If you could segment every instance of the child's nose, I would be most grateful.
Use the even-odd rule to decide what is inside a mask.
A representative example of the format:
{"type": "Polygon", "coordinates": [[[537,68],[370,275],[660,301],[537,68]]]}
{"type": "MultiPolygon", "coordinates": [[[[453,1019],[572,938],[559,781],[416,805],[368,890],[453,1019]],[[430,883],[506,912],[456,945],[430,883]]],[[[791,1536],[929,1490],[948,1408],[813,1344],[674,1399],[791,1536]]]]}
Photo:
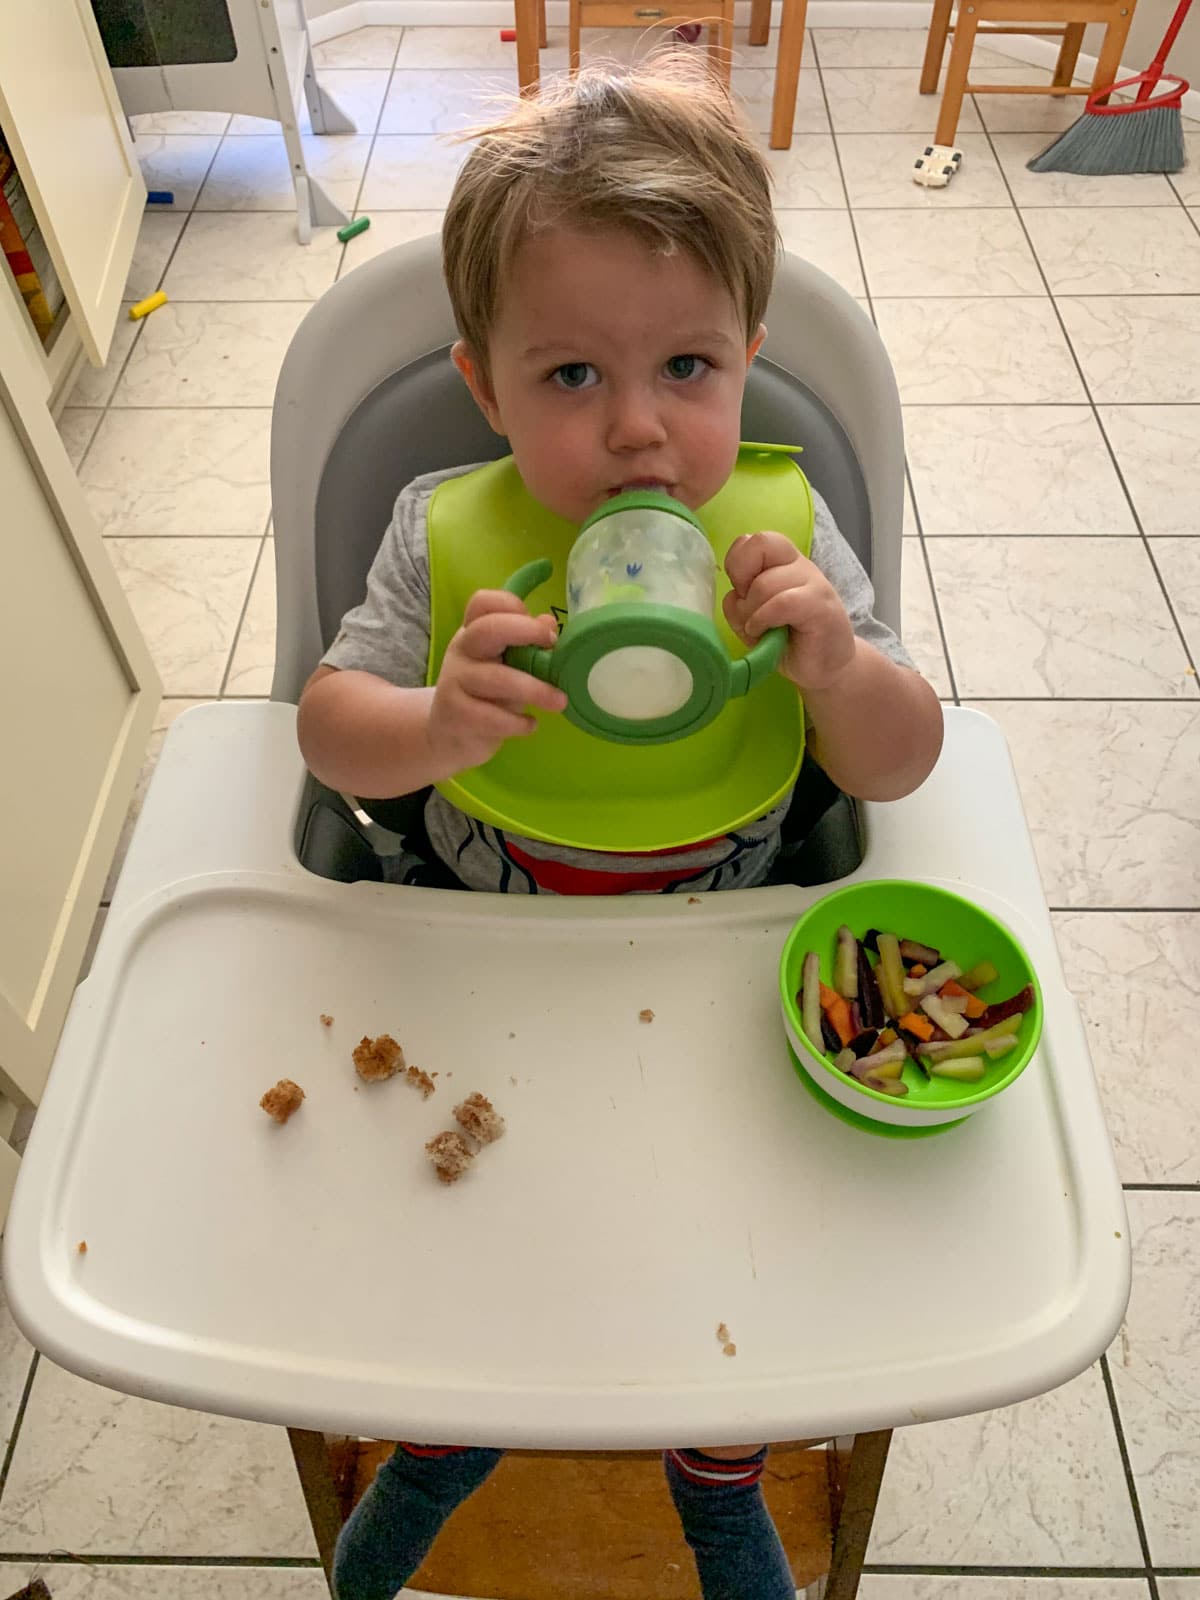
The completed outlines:
{"type": "Polygon", "coordinates": [[[626,452],[645,449],[665,442],[666,433],[658,407],[655,403],[653,395],[641,390],[625,390],[615,397],[609,417],[608,438],[609,448],[615,452],[626,452]]]}

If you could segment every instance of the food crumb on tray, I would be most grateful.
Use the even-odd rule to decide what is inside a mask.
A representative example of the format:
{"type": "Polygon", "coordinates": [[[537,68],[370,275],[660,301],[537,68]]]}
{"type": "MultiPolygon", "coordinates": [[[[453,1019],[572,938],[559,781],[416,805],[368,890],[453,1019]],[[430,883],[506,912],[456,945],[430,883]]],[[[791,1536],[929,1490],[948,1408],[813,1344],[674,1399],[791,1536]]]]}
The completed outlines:
{"type": "Polygon", "coordinates": [[[655,1014],[652,1009],[647,1008],[640,1011],[639,1016],[639,1021],[644,1024],[648,1024],[654,1022],[655,1014]]]}
{"type": "Polygon", "coordinates": [[[76,1247],[78,1254],[83,1255],[87,1253],[88,1249],[87,1240],[81,1240],[76,1247]]]}
{"type": "Polygon", "coordinates": [[[434,1093],[436,1086],[431,1076],[422,1069],[414,1065],[409,1065],[406,1070],[406,1079],[412,1086],[421,1089],[423,1098],[427,1099],[434,1093]]]}
{"type": "Polygon", "coordinates": [[[737,1356],[737,1345],[732,1341],[727,1325],[722,1321],[718,1325],[716,1332],[717,1341],[722,1345],[722,1353],[727,1357],[737,1356]]]}
{"type": "Polygon", "coordinates": [[[440,1182],[447,1185],[454,1183],[467,1171],[474,1159],[474,1152],[460,1133],[450,1130],[444,1130],[428,1142],[425,1148],[433,1162],[436,1174],[440,1182]]]}
{"type": "Polygon", "coordinates": [[[265,1093],[260,1101],[260,1107],[279,1124],[285,1124],[305,1099],[305,1092],[291,1079],[281,1079],[265,1093]]]}
{"type": "Polygon", "coordinates": [[[403,1051],[393,1037],[385,1033],[373,1039],[364,1036],[352,1052],[355,1068],[362,1079],[371,1082],[389,1079],[405,1068],[403,1051]]]}
{"type": "Polygon", "coordinates": [[[321,1013],[319,1019],[322,1026],[328,1028],[333,1025],[334,1019],[332,1015],[321,1013]]]}
{"type": "Polygon", "coordinates": [[[454,1116],[465,1132],[482,1145],[491,1143],[505,1132],[505,1119],[497,1112],[488,1098],[481,1093],[475,1091],[454,1108],[454,1116]]]}

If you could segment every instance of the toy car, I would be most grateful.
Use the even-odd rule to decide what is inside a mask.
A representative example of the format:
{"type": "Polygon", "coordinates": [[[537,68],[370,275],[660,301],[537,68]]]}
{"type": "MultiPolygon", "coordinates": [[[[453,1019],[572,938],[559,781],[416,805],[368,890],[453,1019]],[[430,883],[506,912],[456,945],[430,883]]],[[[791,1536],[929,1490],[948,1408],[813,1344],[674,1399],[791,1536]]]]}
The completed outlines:
{"type": "Polygon", "coordinates": [[[957,172],[962,161],[962,151],[956,148],[939,145],[927,145],[914,164],[913,181],[921,186],[938,188],[947,186],[957,172]]]}

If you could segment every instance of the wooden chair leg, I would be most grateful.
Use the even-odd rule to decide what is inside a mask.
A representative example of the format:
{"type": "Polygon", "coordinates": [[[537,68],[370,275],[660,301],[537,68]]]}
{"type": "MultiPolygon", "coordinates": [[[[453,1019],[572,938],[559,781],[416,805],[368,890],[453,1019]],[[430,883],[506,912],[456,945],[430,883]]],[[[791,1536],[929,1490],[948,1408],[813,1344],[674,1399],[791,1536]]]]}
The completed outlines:
{"type": "Polygon", "coordinates": [[[528,97],[537,94],[540,72],[539,47],[540,26],[538,10],[540,0],[514,0],[518,83],[520,95],[528,97]]]}
{"type": "Polygon", "coordinates": [[[857,1594],[891,1439],[891,1429],[834,1441],[827,1451],[830,1480],[830,1495],[834,1524],[834,1536],[830,1570],[824,1592],[824,1600],[854,1600],[857,1594]]]}
{"type": "Polygon", "coordinates": [[[546,0],[538,0],[539,30],[539,48],[547,48],[548,38],[546,8],[546,0]]]}
{"type": "Polygon", "coordinates": [[[572,76],[579,72],[581,57],[581,13],[580,0],[570,0],[568,24],[569,28],[569,70],[572,76]]]}
{"type": "Polygon", "coordinates": [[[749,44],[753,46],[765,46],[769,39],[771,12],[771,0],[751,0],[751,9],[749,35],[749,44]]]}
{"type": "Polygon", "coordinates": [[[953,0],[934,0],[931,19],[919,88],[921,94],[933,94],[937,92],[951,17],[953,0]]]}
{"type": "Polygon", "coordinates": [[[323,1433],[297,1428],[288,1428],[288,1434],[299,1479],[323,1569],[332,1594],[333,1559],[337,1538],[344,1519],[341,1489],[335,1473],[328,1440],[323,1433]]]}
{"type": "Polygon", "coordinates": [[[1122,58],[1133,17],[1133,3],[1120,8],[1107,27],[1099,56],[1092,86],[1094,92],[1114,83],[1120,76],[1122,58]]]}
{"type": "Polygon", "coordinates": [[[732,68],[734,48],[734,9],[733,0],[724,0],[722,16],[719,30],[718,57],[717,65],[720,77],[728,88],[731,84],[732,68]]]}
{"type": "Polygon", "coordinates": [[[978,26],[977,8],[973,5],[960,5],[935,134],[935,142],[940,145],[953,146],[968,78],[969,65],[978,26]]]}
{"type": "Polygon", "coordinates": [[[1053,79],[1054,87],[1068,87],[1072,84],[1079,55],[1084,37],[1086,24],[1082,23],[1072,23],[1066,25],[1053,79]]]}
{"type": "Polygon", "coordinates": [[[769,143],[771,149],[786,149],[791,147],[799,76],[803,51],[807,6],[807,0],[783,0],[773,98],[771,127],[769,143]]]}

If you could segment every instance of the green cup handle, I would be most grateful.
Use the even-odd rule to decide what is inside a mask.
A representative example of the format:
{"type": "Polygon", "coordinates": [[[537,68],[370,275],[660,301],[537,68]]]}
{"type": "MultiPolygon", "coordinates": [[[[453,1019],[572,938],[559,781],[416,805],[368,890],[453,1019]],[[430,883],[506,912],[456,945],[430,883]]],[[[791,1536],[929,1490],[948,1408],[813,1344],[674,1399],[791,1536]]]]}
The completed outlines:
{"type": "MultiPolygon", "coordinates": [[[[505,652],[504,660],[507,665],[545,681],[550,681],[553,650],[529,646],[515,646],[505,652]]],[[[553,570],[552,561],[543,558],[526,564],[509,578],[503,586],[504,590],[524,600],[551,577],[553,570]]]]}
{"type": "Polygon", "coordinates": [[[788,640],[788,628],[778,627],[767,632],[745,656],[731,664],[730,697],[742,696],[777,668],[783,656],[788,640]]]}

